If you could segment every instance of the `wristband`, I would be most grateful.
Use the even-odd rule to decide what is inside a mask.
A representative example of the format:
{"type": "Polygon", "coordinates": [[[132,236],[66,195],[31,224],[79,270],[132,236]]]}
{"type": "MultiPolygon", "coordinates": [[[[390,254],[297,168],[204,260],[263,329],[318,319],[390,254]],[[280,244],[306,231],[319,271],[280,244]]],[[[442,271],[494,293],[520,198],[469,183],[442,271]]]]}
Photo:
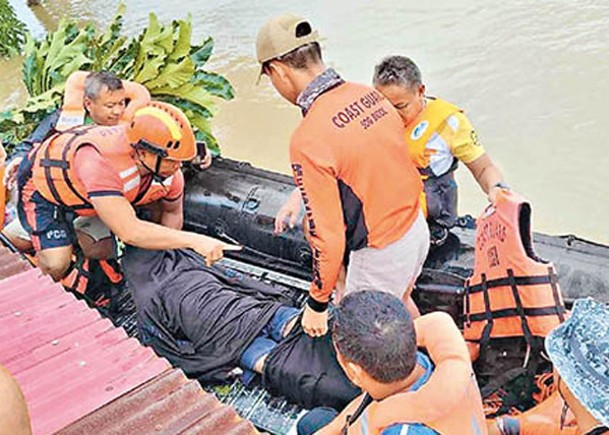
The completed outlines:
{"type": "Polygon", "coordinates": [[[309,296],[306,303],[313,311],[320,313],[327,311],[329,303],[327,302],[320,302],[314,299],[310,296],[309,296]]]}

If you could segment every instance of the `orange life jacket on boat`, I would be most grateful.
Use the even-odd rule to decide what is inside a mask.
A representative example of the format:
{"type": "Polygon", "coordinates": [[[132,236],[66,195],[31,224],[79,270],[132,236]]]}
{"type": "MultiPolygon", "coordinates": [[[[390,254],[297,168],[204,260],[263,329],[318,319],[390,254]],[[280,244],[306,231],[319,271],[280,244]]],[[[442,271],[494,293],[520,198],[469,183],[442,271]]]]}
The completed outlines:
{"type": "MultiPolygon", "coordinates": [[[[66,79],[64,97],[59,119],[56,126],[56,130],[62,132],[67,130],[73,127],[85,124],[86,111],[84,107],[85,85],[85,80],[90,73],[85,71],[75,71],[66,79]]],[[[128,103],[120,122],[123,123],[128,122],[132,119],[134,114],[138,109],[146,106],[152,100],[146,87],[138,83],[130,81],[122,80],[123,85],[128,103]]]]}
{"type": "Polygon", "coordinates": [[[74,210],[77,214],[87,216],[96,214],[88,198],[84,187],[76,175],[73,163],[76,151],[83,146],[92,146],[106,159],[119,175],[123,182],[123,196],[131,203],[136,202],[140,184],[140,177],[138,169],[132,156],[133,149],[126,136],[126,126],[121,125],[113,127],[89,126],[76,127],[64,133],[55,134],[34,149],[29,157],[32,161],[32,180],[37,191],[49,202],[74,210]]]}
{"type": "Polygon", "coordinates": [[[480,393],[476,382],[466,346],[460,332],[451,317],[447,313],[435,312],[420,317],[415,320],[415,329],[417,337],[417,346],[426,348],[436,367],[428,381],[416,391],[396,394],[378,402],[372,402],[361,413],[359,418],[353,418],[347,429],[348,434],[360,434],[379,435],[387,427],[400,423],[417,423],[422,424],[442,434],[477,435],[487,434],[487,430],[480,393]]]}
{"type": "Polygon", "coordinates": [[[474,273],[466,283],[464,336],[466,340],[485,343],[491,338],[523,336],[530,345],[533,337],[544,337],[564,320],[564,304],[554,268],[552,264],[539,258],[534,252],[532,244],[532,235],[530,223],[531,207],[525,198],[511,191],[504,191],[498,195],[495,207],[489,206],[477,220],[474,273]]]}

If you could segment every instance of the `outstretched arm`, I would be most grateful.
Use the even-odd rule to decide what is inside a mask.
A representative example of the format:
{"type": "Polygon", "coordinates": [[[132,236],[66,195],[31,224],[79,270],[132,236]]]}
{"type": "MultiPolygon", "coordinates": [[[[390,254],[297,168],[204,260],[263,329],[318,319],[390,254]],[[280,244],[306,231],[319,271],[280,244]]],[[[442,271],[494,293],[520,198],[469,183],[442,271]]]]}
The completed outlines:
{"type": "Polygon", "coordinates": [[[117,237],[126,243],[140,248],[153,250],[189,248],[194,250],[206,258],[206,264],[209,266],[214,262],[222,258],[224,250],[241,250],[240,246],[227,244],[213,238],[195,233],[183,231],[144,221],[136,217],[135,211],[129,202],[122,196],[100,196],[91,198],[91,202],[100,218],[117,237]]]}
{"type": "Polygon", "coordinates": [[[473,161],[465,164],[468,168],[482,189],[488,196],[490,202],[494,204],[498,193],[502,188],[496,184],[505,182],[501,171],[494,163],[488,154],[486,153],[473,161]]]}

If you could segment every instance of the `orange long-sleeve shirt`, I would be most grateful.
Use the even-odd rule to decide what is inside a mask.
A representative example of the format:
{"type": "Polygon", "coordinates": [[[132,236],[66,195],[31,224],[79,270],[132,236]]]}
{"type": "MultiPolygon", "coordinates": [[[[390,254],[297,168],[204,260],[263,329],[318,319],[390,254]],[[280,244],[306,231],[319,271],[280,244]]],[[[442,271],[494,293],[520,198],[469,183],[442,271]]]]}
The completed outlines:
{"type": "Polygon", "coordinates": [[[290,155],[295,182],[300,188],[305,206],[313,257],[314,278],[310,290],[310,296],[319,303],[326,303],[333,291],[346,249],[350,251],[367,247],[382,248],[402,237],[412,225],[419,213],[419,200],[422,189],[420,177],[410,158],[401,119],[389,102],[377,91],[367,86],[350,83],[342,83],[322,93],[314,100],[301,123],[293,134],[290,147],[290,155]]]}

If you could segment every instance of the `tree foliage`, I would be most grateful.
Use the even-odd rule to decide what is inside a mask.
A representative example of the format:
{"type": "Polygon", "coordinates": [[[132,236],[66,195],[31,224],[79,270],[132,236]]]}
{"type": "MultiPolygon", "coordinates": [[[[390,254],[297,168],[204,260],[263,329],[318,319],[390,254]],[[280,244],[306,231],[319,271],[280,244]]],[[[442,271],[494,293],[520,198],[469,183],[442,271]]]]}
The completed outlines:
{"type": "Polygon", "coordinates": [[[19,53],[22,46],[25,41],[26,33],[26,26],[17,18],[14,10],[7,0],[0,0],[0,57],[10,57],[19,53]]]}
{"type": "Polygon", "coordinates": [[[108,27],[100,33],[91,23],[79,29],[75,21],[62,20],[55,32],[50,33],[42,40],[36,41],[28,37],[24,47],[23,80],[30,96],[24,107],[0,113],[0,129],[6,141],[16,141],[25,138],[45,116],[60,106],[66,78],[76,70],[111,71],[124,80],[135,80],[147,87],[154,99],[169,102],[181,108],[190,120],[198,140],[204,140],[212,151],[219,152],[218,144],[212,133],[209,120],[216,112],[215,97],[229,100],[234,97],[234,91],[227,79],[220,75],[206,70],[205,66],[211,55],[214,43],[210,36],[197,46],[191,42],[191,17],[165,25],[160,23],[154,13],[150,13],[148,26],[136,37],[128,38],[122,34],[125,5],[120,5],[116,15],[108,27]]]}

